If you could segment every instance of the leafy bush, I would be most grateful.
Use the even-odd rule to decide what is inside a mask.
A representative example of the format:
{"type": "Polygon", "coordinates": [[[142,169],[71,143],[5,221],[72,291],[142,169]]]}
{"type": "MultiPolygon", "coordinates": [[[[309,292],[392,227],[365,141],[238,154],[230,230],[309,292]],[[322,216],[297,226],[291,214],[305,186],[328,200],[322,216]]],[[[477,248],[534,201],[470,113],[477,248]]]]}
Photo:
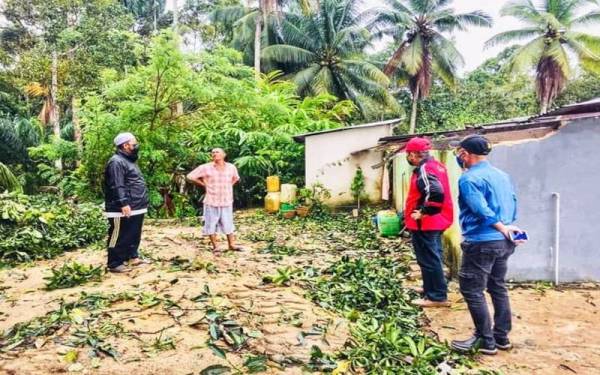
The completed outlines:
{"type": "Polygon", "coordinates": [[[49,195],[28,196],[14,193],[8,194],[0,194],[0,261],[5,262],[21,262],[36,259],[51,258],[63,252],[100,240],[106,235],[107,225],[99,206],[88,203],[77,205],[49,195]]]}
{"type": "Polygon", "coordinates": [[[248,205],[261,200],[264,193],[264,178],[270,174],[277,174],[286,182],[301,184],[304,175],[303,146],[294,142],[292,136],[302,133],[340,127],[355,109],[349,101],[338,102],[332,95],[321,95],[301,100],[295,95],[295,84],[281,80],[277,73],[264,76],[257,81],[251,68],[244,66],[238,52],[223,48],[199,55],[187,56],[180,53],[174,35],[167,33],[154,38],[148,64],[135,69],[121,79],[107,79],[103,90],[98,94],[88,96],[80,112],[84,138],[82,168],[95,194],[100,196],[104,165],[114,151],[113,138],[119,131],[132,131],[141,143],[139,164],[149,186],[152,213],[162,213],[168,195],[175,206],[176,215],[189,214],[181,207],[190,206],[187,200],[177,196],[181,192],[196,203],[202,191],[186,191],[182,177],[199,164],[209,161],[209,151],[215,147],[222,147],[227,152],[229,161],[237,166],[242,179],[235,189],[235,197],[237,205],[248,205]]]}
{"type": "Polygon", "coordinates": [[[74,262],[65,264],[59,268],[51,268],[52,275],[43,279],[48,280],[46,284],[46,289],[51,290],[74,287],[91,281],[100,281],[103,274],[102,266],[95,267],[91,265],[80,264],[81,263],[74,262]]]}

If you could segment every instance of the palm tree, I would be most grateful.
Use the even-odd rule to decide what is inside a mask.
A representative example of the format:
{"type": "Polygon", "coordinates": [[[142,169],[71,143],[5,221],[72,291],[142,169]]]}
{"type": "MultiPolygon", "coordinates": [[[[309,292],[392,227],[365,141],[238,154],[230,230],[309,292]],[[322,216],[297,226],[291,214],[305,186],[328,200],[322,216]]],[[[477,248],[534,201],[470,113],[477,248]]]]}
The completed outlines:
{"type": "Polygon", "coordinates": [[[22,187],[19,181],[12,172],[9,167],[4,164],[0,161],[0,193],[7,191],[11,191],[22,192],[22,187]]]}
{"type": "Polygon", "coordinates": [[[468,26],[492,27],[492,18],[482,11],[475,11],[463,14],[455,14],[454,9],[450,7],[452,0],[385,0],[388,9],[381,11],[374,22],[378,29],[378,34],[393,37],[396,45],[394,53],[384,68],[384,73],[389,76],[393,75],[399,67],[403,68],[409,76],[409,87],[413,98],[409,134],[414,133],[416,126],[416,120],[418,101],[428,95],[431,87],[433,73],[437,74],[447,85],[454,86],[456,78],[456,69],[465,62],[453,42],[446,38],[445,33],[457,30],[465,31],[468,26]]]}
{"type": "Polygon", "coordinates": [[[358,0],[321,0],[314,12],[303,12],[299,10],[288,13],[282,21],[281,27],[283,43],[269,46],[263,49],[262,54],[265,61],[281,68],[292,76],[298,88],[298,93],[303,96],[329,93],[341,99],[350,99],[355,103],[361,112],[365,116],[372,101],[383,104],[390,108],[396,109],[397,103],[386,89],[389,84],[389,80],[382,71],[365,59],[363,51],[372,41],[371,32],[363,25],[367,14],[358,12],[358,0]]]}
{"type": "Polygon", "coordinates": [[[243,52],[248,57],[252,57],[257,80],[259,79],[261,70],[261,52],[262,46],[270,43],[274,38],[269,32],[269,24],[279,25],[282,13],[282,7],[285,0],[257,0],[257,6],[254,7],[241,5],[220,7],[211,13],[211,21],[233,27],[234,30],[232,43],[233,47],[243,52]]]}
{"type": "Polygon", "coordinates": [[[600,37],[574,31],[574,28],[600,23],[600,8],[583,14],[578,15],[583,7],[597,2],[593,0],[544,0],[541,7],[536,7],[531,0],[517,0],[506,4],[501,11],[502,16],[514,16],[526,24],[525,28],[499,33],[486,42],[486,46],[492,46],[500,43],[513,42],[519,40],[529,40],[526,44],[516,50],[511,60],[511,70],[516,73],[526,71],[534,67],[536,71],[536,91],[540,104],[540,112],[545,114],[557,95],[564,89],[571,72],[571,67],[569,63],[569,55],[575,56],[581,67],[588,72],[600,75],[600,37]]]}

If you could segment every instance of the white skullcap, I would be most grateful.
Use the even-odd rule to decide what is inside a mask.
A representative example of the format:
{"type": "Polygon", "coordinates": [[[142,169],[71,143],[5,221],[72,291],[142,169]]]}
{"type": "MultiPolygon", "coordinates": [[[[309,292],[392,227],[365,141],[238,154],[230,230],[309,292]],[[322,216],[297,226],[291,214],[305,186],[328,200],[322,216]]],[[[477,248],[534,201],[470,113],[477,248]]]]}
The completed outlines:
{"type": "Polygon", "coordinates": [[[119,146],[134,139],[135,139],[135,137],[132,133],[126,132],[125,133],[121,133],[117,135],[114,139],[114,144],[117,146],[119,146]]]}

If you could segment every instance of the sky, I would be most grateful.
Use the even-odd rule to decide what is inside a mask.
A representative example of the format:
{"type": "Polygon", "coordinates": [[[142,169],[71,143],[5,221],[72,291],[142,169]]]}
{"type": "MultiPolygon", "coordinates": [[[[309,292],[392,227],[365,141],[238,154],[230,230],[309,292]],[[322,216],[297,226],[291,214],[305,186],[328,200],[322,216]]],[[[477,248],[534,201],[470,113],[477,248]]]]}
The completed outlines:
{"type": "MultiPolygon", "coordinates": [[[[487,59],[496,55],[507,46],[500,46],[487,50],[483,50],[484,42],[497,33],[519,27],[520,23],[514,19],[509,17],[504,17],[500,19],[500,8],[509,0],[454,0],[453,5],[457,12],[462,13],[469,12],[475,10],[483,10],[493,17],[495,25],[491,28],[473,28],[468,32],[459,32],[455,33],[454,37],[457,43],[457,47],[465,59],[465,66],[461,69],[461,73],[467,72],[474,69],[487,59]]],[[[381,7],[384,3],[380,0],[362,0],[366,8],[377,7],[381,7]]],[[[167,0],[167,9],[173,9],[174,0],[167,0]]],[[[181,7],[185,0],[176,0],[180,7],[181,7]]],[[[375,45],[376,49],[380,46],[375,45]]]]}
{"type": "Polygon", "coordinates": [[[490,28],[473,27],[467,32],[455,32],[454,38],[458,49],[465,59],[465,65],[462,70],[464,73],[474,69],[487,59],[495,56],[509,45],[500,45],[488,49],[484,49],[484,43],[496,34],[505,31],[520,28],[521,22],[511,17],[500,17],[500,10],[507,1],[499,0],[489,0],[485,1],[469,0],[454,0],[453,6],[457,11],[457,13],[463,13],[475,10],[482,10],[489,14],[494,20],[494,25],[490,28]]]}

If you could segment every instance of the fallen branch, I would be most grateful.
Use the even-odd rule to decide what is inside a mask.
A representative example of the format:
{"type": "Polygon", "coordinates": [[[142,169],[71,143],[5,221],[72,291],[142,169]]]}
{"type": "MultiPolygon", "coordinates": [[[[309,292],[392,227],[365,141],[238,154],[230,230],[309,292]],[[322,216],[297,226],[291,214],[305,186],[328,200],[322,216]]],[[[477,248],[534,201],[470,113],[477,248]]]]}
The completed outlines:
{"type": "Polygon", "coordinates": [[[175,323],[171,325],[167,326],[160,329],[156,331],[137,331],[139,330],[130,331],[131,333],[142,334],[157,334],[162,332],[168,329],[173,328],[175,327],[175,323]]]}

